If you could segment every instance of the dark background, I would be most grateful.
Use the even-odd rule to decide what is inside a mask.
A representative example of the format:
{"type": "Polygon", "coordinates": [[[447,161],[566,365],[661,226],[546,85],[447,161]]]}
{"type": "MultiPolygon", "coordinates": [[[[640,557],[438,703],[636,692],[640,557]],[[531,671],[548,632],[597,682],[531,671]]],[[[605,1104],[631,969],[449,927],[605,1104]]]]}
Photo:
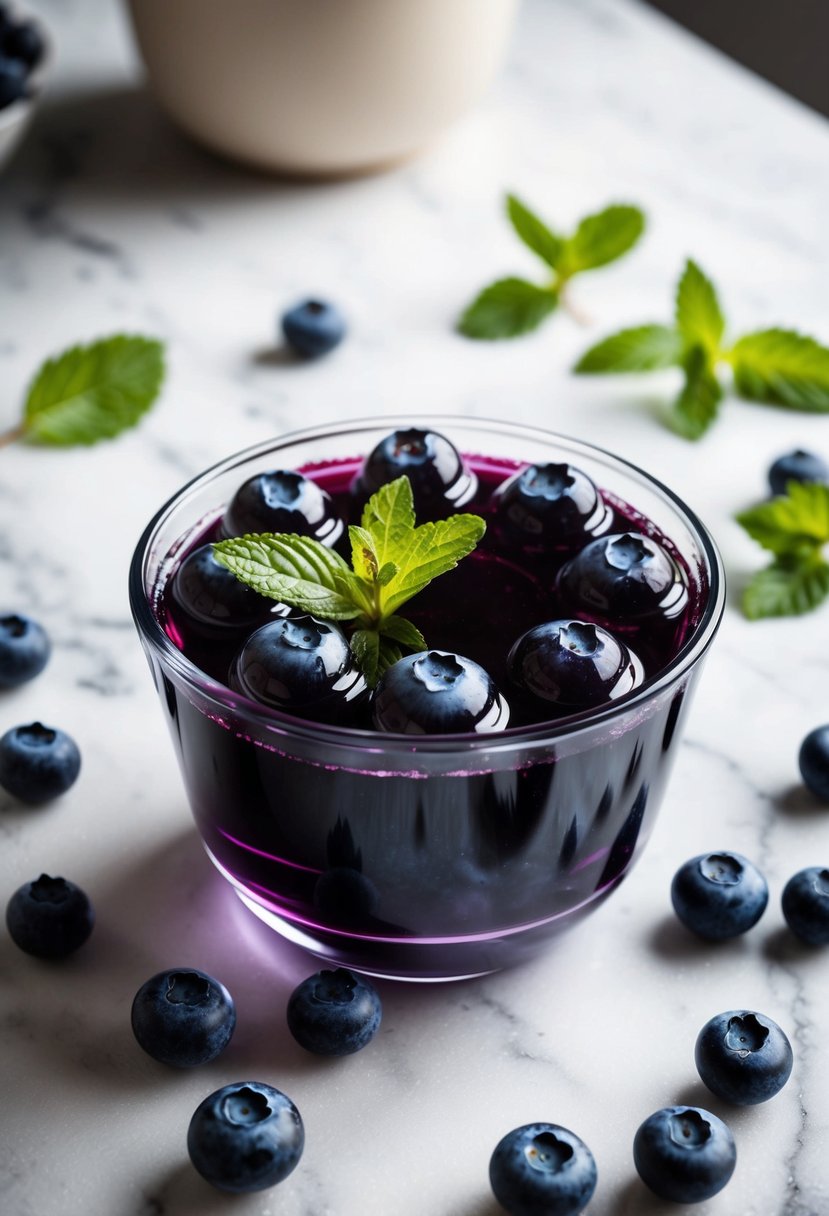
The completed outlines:
{"type": "Polygon", "coordinates": [[[829,0],[647,0],[651,4],[810,106],[829,116],[829,0]]]}

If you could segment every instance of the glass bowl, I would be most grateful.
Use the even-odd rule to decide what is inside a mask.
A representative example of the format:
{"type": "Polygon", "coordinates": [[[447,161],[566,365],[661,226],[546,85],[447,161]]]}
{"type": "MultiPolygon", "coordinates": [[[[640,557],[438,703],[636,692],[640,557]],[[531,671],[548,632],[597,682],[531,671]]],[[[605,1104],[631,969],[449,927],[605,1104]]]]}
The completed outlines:
{"type": "MultiPolygon", "coordinates": [[[[660,805],[694,684],[722,616],[725,591],[721,561],[706,528],[672,492],[637,467],[596,447],[535,428],[463,418],[429,417],[406,423],[444,432],[470,458],[502,466],[504,476],[529,461],[569,462],[586,472],[638,527],[667,543],[688,581],[687,629],[670,662],[632,693],[598,708],[552,722],[510,728],[498,734],[427,736],[392,735],[299,719],[256,704],[198,669],[167,635],[160,621],[161,591],[178,561],[217,518],[239,485],[254,474],[277,468],[354,469],[378,441],[401,424],[399,418],[374,419],[295,432],[228,458],[187,484],[150,521],[135,550],[130,573],[131,607],[178,758],[195,821],[208,855],[250,909],[280,933],[328,962],[381,976],[415,980],[466,979],[519,963],[597,906],[616,888],[642,850],[660,805]]],[[[460,602],[458,612],[478,613],[480,604],[460,602]]]]}

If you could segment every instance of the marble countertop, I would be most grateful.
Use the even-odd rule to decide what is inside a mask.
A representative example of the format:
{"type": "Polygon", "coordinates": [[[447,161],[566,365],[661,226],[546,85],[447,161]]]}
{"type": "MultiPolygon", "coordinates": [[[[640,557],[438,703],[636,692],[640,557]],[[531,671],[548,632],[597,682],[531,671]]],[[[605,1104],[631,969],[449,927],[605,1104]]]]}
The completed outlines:
{"type": "Polygon", "coordinates": [[[803,734],[827,719],[829,608],[801,620],[748,624],[737,611],[739,588],[764,557],[733,523],[734,512],[763,496],[767,464],[798,444],[829,454],[829,420],[727,401],[714,431],[696,447],[671,434],[659,415],[675,384],[671,373],[625,382],[574,379],[567,370],[589,341],[619,325],[666,317],[684,256],[694,255],[715,279],[737,329],[784,323],[829,338],[828,128],[825,122],[631,0],[526,0],[503,75],[480,106],[421,157],[386,175],[328,185],[284,184],[215,161],[177,136],[147,97],[120,8],[100,0],[40,3],[60,53],[51,88],[27,144],[0,183],[1,430],[14,424],[28,377],[47,354],[115,330],[156,333],[168,342],[170,373],[162,401],[136,430],[96,449],[55,451],[17,445],[0,451],[0,602],[40,617],[56,642],[52,664],[38,680],[0,698],[0,729],[37,718],[69,729],[83,750],[82,778],[59,802],[32,811],[0,795],[0,899],[43,870],[73,877],[94,899],[99,922],[89,945],[62,966],[40,964],[0,938],[0,1210],[6,1216],[275,1216],[497,1216],[486,1178],[490,1151],[508,1128],[540,1118],[569,1125],[593,1147],[600,1174],[590,1216],[672,1213],[636,1180],[630,1148],[638,1122],[661,1105],[694,1100],[726,1116],[738,1139],[738,1169],[722,1195],[695,1208],[703,1216],[821,1216],[828,1213],[829,975],[824,954],[798,947],[783,928],[779,892],[794,870],[829,861],[829,814],[800,787],[795,756],[803,734]],[[225,454],[299,425],[417,409],[511,418],[595,440],[651,470],[690,502],[717,536],[732,585],[724,622],[707,664],[659,820],[640,863],[608,904],[538,960],[513,973],[449,986],[381,985],[386,1010],[380,1038],[365,1052],[337,1063],[303,1056],[282,1027],[286,994],[314,966],[245,912],[201,851],[128,608],[125,579],[133,545],[148,517],[186,479],[225,454]],[[648,236],[632,257],[578,284],[579,304],[595,321],[589,333],[562,315],[526,341],[471,344],[452,332],[456,313],[488,278],[534,269],[501,216],[504,190],[513,189],[562,225],[615,199],[640,202],[650,217],[648,236]],[[234,1200],[213,1191],[190,1168],[184,1142],[190,1114],[207,1091],[244,1076],[267,1080],[291,1094],[306,1119],[307,1149],[298,1170],[276,1190],[234,1200]],[[240,1029],[226,1055],[199,1071],[169,1072],[140,1053],[129,1032],[129,1002],[147,975],[184,960],[219,975],[237,996],[240,1029]],[[699,1086],[692,1061],[696,1032],[713,1013],[740,1006],[766,1012],[787,1030],[797,1055],[791,1083],[770,1104],[728,1112],[699,1086]],[[772,895],[767,915],[747,937],[714,949],[696,943],[671,919],[668,890],[674,869],[695,852],[731,848],[751,856],[767,873],[772,895]],[[320,364],[293,366],[272,356],[279,309],[310,292],[337,299],[352,319],[349,342],[320,364]]]}

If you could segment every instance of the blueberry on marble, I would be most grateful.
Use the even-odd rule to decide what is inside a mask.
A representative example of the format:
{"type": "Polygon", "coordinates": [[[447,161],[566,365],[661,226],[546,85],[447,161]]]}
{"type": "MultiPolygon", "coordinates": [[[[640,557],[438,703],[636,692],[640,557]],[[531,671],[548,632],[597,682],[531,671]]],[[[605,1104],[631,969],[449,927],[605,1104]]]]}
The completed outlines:
{"type": "Polygon", "coordinates": [[[589,543],[562,568],[558,577],[558,586],[567,604],[622,621],[649,617],[656,615],[669,618],[679,615],[687,604],[688,594],[686,584],[676,563],[663,546],[651,538],[637,533],[627,532],[602,537],[589,543]]]}
{"type": "Polygon", "coordinates": [[[195,1067],[215,1059],[230,1042],[236,1023],[235,1003],[226,987],[210,975],[194,968],[178,968],[160,972],[146,981],[137,992],[132,1005],[131,1024],[136,1040],[146,1053],[161,1063],[180,1068],[195,1067]]]}
{"type": "Polygon", "coordinates": [[[569,711],[590,708],[621,697],[640,685],[645,677],[641,662],[626,646],[609,632],[597,625],[572,619],[563,619],[543,623],[524,633],[512,647],[508,659],[511,679],[519,688],[544,702],[569,711]]]}
{"type": "Polygon", "coordinates": [[[347,326],[342,312],[332,303],[316,299],[309,299],[296,304],[281,316],[281,327],[285,341],[295,354],[307,359],[316,359],[328,353],[341,343],[346,334],[347,326]]]}
{"type": "Polygon", "coordinates": [[[6,921],[10,935],[17,946],[28,954],[47,959],[62,959],[78,949],[89,937],[94,924],[94,912],[88,897],[82,889],[74,883],[61,877],[52,877],[44,873],[39,878],[20,887],[12,896],[7,906],[6,921]]]}
{"type": "Polygon", "coordinates": [[[710,1198],[722,1190],[732,1176],[736,1163],[736,1148],[733,1136],[727,1125],[715,1115],[701,1108],[685,1106],[673,1106],[656,1111],[642,1123],[635,1134],[633,1152],[636,1169],[645,1185],[660,1198],[679,1203],[695,1203],[710,1198]]]}
{"type": "Polygon", "coordinates": [[[273,620],[252,633],[243,645],[231,669],[230,683],[234,689],[263,704],[285,712],[327,720],[348,718],[367,696],[367,685],[344,633],[335,623],[319,620],[309,614],[273,620]]]}
{"type": "Polygon", "coordinates": [[[788,483],[792,481],[825,483],[829,482],[829,465],[819,456],[807,451],[798,449],[781,456],[774,461],[768,472],[768,480],[771,492],[774,496],[785,495],[788,483]]]}
{"type": "Polygon", "coordinates": [[[382,1014],[381,1000],[373,985],[365,978],[343,968],[322,970],[300,983],[291,994],[287,1008],[287,1022],[289,1030],[300,1046],[315,1054],[330,1056],[342,1056],[354,1053],[365,1047],[378,1031],[382,1014]]]}
{"type": "Polygon", "coordinates": [[[504,730],[509,720],[509,708],[489,674],[476,663],[458,654],[436,650],[430,650],[404,657],[387,669],[378,681],[373,698],[373,720],[377,730],[406,734],[482,733],[504,730]]]}
{"type": "Polygon", "coordinates": [[[206,636],[221,637],[236,632],[247,632],[269,615],[274,603],[243,584],[227,567],[217,561],[212,544],[203,544],[189,553],[178,568],[171,582],[171,595],[174,603],[198,632],[206,636]]]}
{"type": "Polygon", "coordinates": [[[577,1216],[589,1203],[597,1182],[597,1169],[593,1155],[585,1143],[570,1130],[555,1124],[538,1122],[516,1128],[506,1134],[497,1145],[490,1160],[489,1173],[491,1187],[498,1202],[512,1216],[577,1216]]]}
{"type": "Polygon", "coordinates": [[[301,1116],[291,1099],[278,1089],[260,1082],[246,1081],[227,1085],[213,1092],[198,1106],[191,1119],[187,1137],[188,1152],[192,1163],[202,1177],[218,1189],[233,1193],[247,1193],[269,1188],[284,1180],[296,1167],[304,1148],[304,1128],[301,1116]]]}
{"type": "Polygon", "coordinates": [[[329,547],[334,546],[344,531],[344,524],[330,495],[311,479],[293,470],[276,470],[252,476],[239,487],[225,511],[220,528],[221,537],[227,538],[260,533],[294,533],[312,538],[329,547]]]}
{"type": "Polygon", "coordinates": [[[801,941],[814,946],[829,945],[829,868],[816,866],[803,869],[791,877],[785,885],[782,895],[782,911],[789,928],[801,941]]]}
{"type": "Polygon", "coordinates": [[[8,59],[15,60],[23,64],[27,70],[31,70],[39,61],[43,54],[44,47],[43,38],[36,23],[32,21],[21,21],[10,24],[4,33],[0,45],[0,54],[8,59]]]}
{"type": "Polygon", "coordinates": [[[768,904],[768,887],[764,876],[752,862],[738,853],[723,851],[699,855],[686,861],[675,873],[671,886],[671,900],[677,916],[686,927],[700,937],[710,940],[725,940],[746,932],[758,922],[768,904]]]}
{"type": "Polygon", "coordinates": [[[23,802],[35,804],[50,800],[62,794],[72,786],[78,775],[81,763],[80,752],[74,740],[64,731],[35,722],[28,725],[22,725],[9,729],[0,739],[0,787],[23,802]]]}
{"type": "Polygon", "coordinates": [[[496,526],[500,526],[507,538],[527,549],[538,547],[548,550],[568,550],[608,530],[613,518],[612,509],[605,503],[593,481],[579,469],[568,463],[551,463],[532,464],[513,475],[495,491],[492,501],[495,512],[496,526]]]}
{"type": "Polygon", "coordinates": [[[18,686],[37,676],[47,664],[51,651],[51,642],[44,628],[32,618],[22,613],[9,613],[0,616],[0,688],[9,688],[18,686]]]}
{"type": "Polygon", "coordinates": [[[758,1104],[775,1096],[786,1083],[792,1071],[793,1055],[789,1040],[778,1024],[764,1015],[748,1010],[733,1010],[716,1015],[707,1022],[698,1035],[695,1048],[695,1061],[701,1080],[716,1096],[727,1102],[741,1106],[758,1104]]]}
{"type": "Polygon", "coordinates": [[[410,480],[416,517],[419,522],[444,518],[468,503],[478,488],[477,476],[467,468],[459,452],[447,438],[438,432],[411,427],[394,431],[380,442],[368,456],[353,486],[353,492],[359,497],[368,498],[382,486],[404,475],[410,480]]]}
{"type": "Polygon", "coordinates": [[[829,802],[829,723],[812,730],[804,739],[800,747],[798,761],[802,779],[809,790],[822,801],[829,802]]]}
{"type": "Polygon", "coordinates": [[[26,91],[27,70],[25,64],[18,60],[0,54],[0,110],[23,97],[26,91]]]}

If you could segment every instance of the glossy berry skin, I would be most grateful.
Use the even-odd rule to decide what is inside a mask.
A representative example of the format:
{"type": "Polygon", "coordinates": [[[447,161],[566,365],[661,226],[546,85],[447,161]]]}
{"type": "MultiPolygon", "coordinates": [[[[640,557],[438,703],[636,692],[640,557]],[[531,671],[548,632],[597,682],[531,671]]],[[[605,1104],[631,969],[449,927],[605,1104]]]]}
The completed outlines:
{"type": "Polygon", "coordinates": [[[51,651],[51,642],[46,632],[38,622],[23,614],[12,613],[0,616],[0,689],[16,687],[37,676],[47,664],[51,651]]]}
{"type": "Polygon", "coordinates": [[[373,699],[373,721],[378,730],[411,735],[490,732],[504,730],[509,720],[509,708],[488,673],[475,662],[453,653],[431,650],[404,657],[387,669],[378,682],[373,699]]]}
{"type": "Polygon", "coordinates": [[[283,314],[281,320],[282,333],[288,346],[298,355],[307,359],[321,358],[340,344],[345,336],[347,327],[344,316],[336,306],[328,302],[312,299],[297,304],[283,314]]]}
{"type": "Polygon", "coordinates": [[[325,720],[346,719],[367,697],[367,687],[347,640],[336,624],[319,620],[309,614],[273,620],[255,631],[243,645],[231,671],[231,684],[234,689],[261,703],[285,712],[325,720]]]}
{"type": "Polygon", "coordinates": [[[700,855],[686,861],[675,874],[671,886],[671,900],[677,916],[688,929],[706,940],[724,940],[746,932],[758,922],[768,904],[768,886],[762,874],[751,861],[738,853],[721,852],[700,855]]]}
{"type": "Polygon", "coordinates": [[[476,475],[467,469],[459,452],[447,438],[439,433],[412,427],[395,431],[383,439],[368,456],[353,487],[354,494],[366,500],[382,486],[404,475],[408,477],[411,485],[415,515],[418,522],[446,518],[466,504],[475,494],[478,484],[476,475]]]}
{"type": "Polygon", "coordinates": [[[0,786],[19,800],[32,804],[48,801],[62,794],[72,786],[80,771],[81,759],[79,750],[73,739],[65,731],[35,723],[13,727],[0,738],[0,786]]]}
{"type": "Polygon", "coordinates": [[[343,533],[344,524],[330,495],[312,480],[293,470],[275,470],[251,477],[239,487],[226,510],[220,526],[220,534],[224,538],[263,533],[294,533],[312,538],[329,547],[333,546],[343,533]]]}
{"type": "Polygon", "coordinates": [[[656,1111],[641,1124],[634,1138],[633,1153],[636,1169],[645,1185],[659,1197],[677,1203],[697,1203],[709,1198],[721,1191],[733,1174],[736,1162],[736,1148],[733,1136],[727,1125],[715,1115],[701,1108],[682,1106],[673,1106],[656,1111]]]}
{"type": "Polygon", "coordinates": [[[605,536],[589,543],[561,569],[558,579],[558,588],[570,607],[581,608],[617,621],[637,620],[657,615],[669,618],[679,615],[687,603],[687,589],[676,564],[663,547],[651,538],[635,533],[629,532],[605,536]]]}
{"type": "Polygon", "coordinates": [[[789,928],[801,941],[814,946],[829,945],[829,868],[816,866],[803,869],[789,879],[782,893],[782,911],[789,928]]]}
{"type": "Polygon", "coordinates": [[[0,54],[7,58],[21,62],[29,70],[35,66],[42,57],[44,47],[42,36],[35,22],[29,21],[22,21],[12,24],[7,30],[0,45],[0,54]]]}
{"type": "Polygon", "coordinates": [[[570,551],[606,531],[612,522],[612,511],[603,500],[592,480],[580,470],[566,463],[545,463],[531,465],[512,476],[496,490],[492,500],[495,516],[495,527],[503,533],[504,539],[521,546],[523,551],[542,550],[570,551]]]}
{"type": "Polygon", "coordinates": [[[641,663],[625,646],[606,630],[596,625],[570,619],[545,622],[526,632],[512,647],[508,660],[510,675],[515,685],[535,698],[570,713],[617,699],[640,685],[645,677],[641,663]]]}
{"type": "Polygon", "coordinates": [[[734,1010],[719,1014],[709,1020],[698,1035],[695,1048],[695,1061],[701,1080],[716,1096],[727,1102],[740,1106],[753,1105],[766,1101],[776,1095],[789,1079],[793,1064],[792,1048],[786,1035],[773,1020],[755,1012],[744,1010],[734,1010]]]}
{"type": "Polygon", "coordinates": [[[136,1040],[146,1053],[163,1064],[179,1068],[195,1067],[215,1059],[225,1048],[231,1039],[236,1023],[235,1005],[229,992],[220,982],[204,972],[190,968],[178,968],[161,972],[148,979],[137,992],[131,1009],[131,1024],[136,1040]]]}
{"type": "Polygon", "coordinates": [[[490,1183],[497,1201],[512,1216],[577,1216],[589,1203],[597,1182],[597,1171],[594,1157],[585,1143],[571,1131],[558,1125],[540,1122],[515,1128],[502,1138],[492,1154],[489,1169],[490,1183]]]}
{"type": "Polygon", "coordinates": [[[248,632],[267,618],[275,603],[245,585],[215,558],[212,544],[205,544],[190,552],[178,568],[171,583],[171,597],[176,606],[186,617],[193,628],[206,637],[223,637],[236,632],[241,633],[248,632]]]}
{"type": "Polygon", "coordinates": [[[785,495],[789,481],[825,483],[829,482],[829,467],[822,458],[812,453],[798,449],[780,457],[769,467],[768,478],[771,493],[776,496],[785,495]]]}
{"type": "Polygon", "coordinates": [[[829,723],[813,729],[804,739],[800,747],[798,761],[802,779],[809,790],[821,801],[829,802],[829,723]]]}
{"type": "Polygon", "coordinates": [[[6,56],[0,53],[0,110],[23,97],[26,91],[27,69],[21,61],[6,56]]]}
{"type": "Polygon", "coordinates": [[[206,1181],[221,1190],[233,1193],[247,1193],[269,1188],[284,1180],[296,1167],[304,1148],[304,1126],[297,1107],[284,1093],[262,1082],[248,1081],[227,1085],[209,1095],[194,1112],[187,1134],[187,1147],[193,1165],[206,1181]]]}
{"type": "Polygon", "coordinates": [[[88,939],[94,925],[94,910],[85,892],[75,884],[62,878],[41,874],[39,878],[22,886],[13,894],[7,906],[6,921],[10,935],[17,946],[26,953],[46,959],[62,959],[75,951],[88,939]]]}
{"type": "Polygon", "coordinates": [[[372,1040],[380,1026],[382,1011],[381,1000],[373,985],[365,978],[343,968],[322,970],[303,981],[292,993],[287,1006],[287,1021],[289,1030],[300,1046],[315,1054],[330,1056],[345,1056],[361,1050],[372,1040]]]}

